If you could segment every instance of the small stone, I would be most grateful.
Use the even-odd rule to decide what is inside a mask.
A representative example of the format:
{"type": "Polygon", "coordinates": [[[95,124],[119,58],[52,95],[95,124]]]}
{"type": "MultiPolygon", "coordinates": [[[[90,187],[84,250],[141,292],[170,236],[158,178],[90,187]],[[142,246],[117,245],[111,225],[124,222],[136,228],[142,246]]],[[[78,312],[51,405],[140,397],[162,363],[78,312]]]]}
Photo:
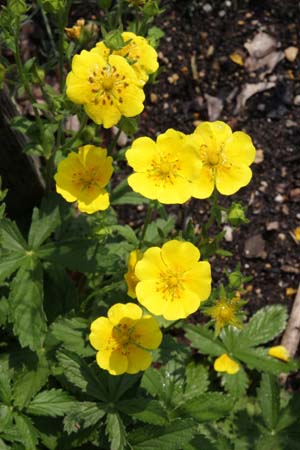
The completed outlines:
{"type": "Polygon", "coordinates": [[[285,202],[282,206],[282,211],[284,215],[288,216],[290,213],[290,211],[288,206],[285,202]]]}
{"type": "Polygon", "coordinates": [[[294,98],[293,102],[295,106],[300,106],[300,95],[296,95],[294,98]]]}
{"type": "Polygon", "coordinates": [[[266,192],[268,187],[268,183],[266,181],[262,180],[260,185],[259,187],[259,191],[264,193],[266,192]]]}
{"type": "Polygon", "coordinates": [[[257,109],[261,112],[265,111],[266,107],[266,105],[262,103],[260,103],[257,105],[257,109]]]}
{"type": "Polygon", "coordinates": [[[225,2],[225,6],[229,8],[232,6],[232,2],[230,0],[226,0],[225,2]]]}
{"type": "Polygon", "coordinates": [[[279,233],[278,236],[279,240],[284,241],[286,240],[286,235],[283,233],[279,233]]]}
{"type": "Polygon", "coordinates": [[[264,160],[264,153],[262,149],[257,149],[254,163],[259,164],[263,162],[264,160]]]}
{"type": "Polygon", "coordinates": [[[298,53],[298,48],[293,46],[290,46],[284,50],[285,57],[288,61],[293,62],[294,62],[297,57],[298,53]]]}
{"type": "Polygon", "coordinates": [[[222,18],[226,15],[226,11],[222,10],[220,10],[218,14],[220,18],[222,18]]]}
{"type": "Polygon", "coordinates": [[[286,127],[289,128],[295,127],[298,126],[296,122],[289,119],[287,119],[286,122],[286,127]]]}
{"type": "Polygon", "coordinates": [[[203,11],[208,14],[212,12],[213,8],[209,3],[207,3],[203,5],[203,11]]]}
{"type": "Polygon", "coordinates": [[[163,107],[164,110],[167,110],[169,108],[169,104],[166,102],[164,102],[163,107]]]}
{"type": "Polygon", "coordinates": [[[244,253],[247,258],[260,258],[264,259],[268,256],[265,250],[265,241],[262,236],[261,234],[257,234],[248,238],[245,243],[244,248],[244,253]]]}
{"type": "Polygon", "coordinates": [[[285,200],[284,199],[283,195],[279,194],[277,196],[276,194],[275,201],[275,202],[280,203],[281,203],[285,200]]]}
{"type": "Polygon", "coordinates": [[[279,228],[279,222],[277,221],[271,221],[273,222],[268,222],[266,223],[266,227],[267,231],[269,231],[278,230],[279,228]]]}
{"type": "Polygon", "coordinates": [[[290,197],[293,202],[300,202],[300,188],[294,188],[296,189],[291,189],[290,193],[289,194],[290,197]]]}
{"type": "Polygon", "coordinates": [[[158,96],[154,93],[152,92],[150,95],[150,99],[151,103],[157,103],[158,99],[158,96]]]}
{"type": "Polygon", "coordinates": [[[225,241],[228,242],[232,242],[233,240],[233,230],[231,226],[227,225],[226,224],[223,228],[223,232],[225,232],[224,237],[225,241]]]}
{"type": "Polygon", "coordinates": [[[209,57],[213,55],[214,54],[214,50],[215,50],[213,45],[210,45],[207,50],[206,55],[207,53],[207,57],[209,57]]]}
{"type": "Polygon", "coordinates": [[[176,84],[179,79],[179,75],[176,73],[172,74],[172,75],[168,77],[168,82],[171,84],[176,84]]]}

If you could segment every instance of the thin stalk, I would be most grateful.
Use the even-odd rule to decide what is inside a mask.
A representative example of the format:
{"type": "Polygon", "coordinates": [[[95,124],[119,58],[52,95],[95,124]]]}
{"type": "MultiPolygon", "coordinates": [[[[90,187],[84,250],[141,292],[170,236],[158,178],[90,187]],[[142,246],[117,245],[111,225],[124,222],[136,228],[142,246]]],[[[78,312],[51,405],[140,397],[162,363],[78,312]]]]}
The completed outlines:
{"type": "Polygon", "coordinates": [[[109,145],[108,146],[108,152],[110,155],[113,151],[116,145],[121,134],[122,130],[119,128],[116,134],[109,145]]]}
{"type": "Polygon", "coordinates": [[[41,0],[37,0],[37,3],[40,9],[43,19],[45,26],[50,42],[51,46],[55,56],[57,57],[58,56],[58,52],[55,44],[51,28],[46,14],[45,13],[41,0]]]}
{"type": "Polygon", "coordinates": [[[142,246],[148,226],[151,220],[154,207],[153,203],[150,202],[148,206],[148,207],[144,223],[140,239],[139,246],[140,247],[142,246]]]}

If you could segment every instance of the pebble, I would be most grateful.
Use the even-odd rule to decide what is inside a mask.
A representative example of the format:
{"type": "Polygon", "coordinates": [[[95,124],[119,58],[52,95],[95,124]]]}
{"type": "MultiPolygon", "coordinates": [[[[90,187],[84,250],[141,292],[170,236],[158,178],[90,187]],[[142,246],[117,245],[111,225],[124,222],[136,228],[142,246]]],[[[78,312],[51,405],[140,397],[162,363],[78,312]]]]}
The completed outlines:
{"type": "Polygon", "coordinates": [[[220,18],[223,18],[226,14],[227,13],[223,10],[220,10],[218,14],[220,18]]]}
{"type": "Polygon", "coordinates": [[[262,149],[257,149],[254,163],[259,164],[263,162],[264,160],[264,153],[262,149]]]}
{"type": "Polygon", "coordinates": [[[297,125],[297,123],[295,121],[288,119],[286,121],[286,127],[289,128],[296,127],[297,125]]]}
{"type": "Polygon", "coordinates": [[[279,233],[278,236],[279,240],[283,241],[286,240],[286,235],[283,233],[279,233]]]}
{"type": "Polygon", "coordinates": [[[260,258],[264,259],[268,256],[265,250],[265,241],[262,236],[261,234],[257,234],[248,238],[245,243],[244,248],[244,253],[247,258],[260,258]]]}
{"type": "Polygon", "coordinates": [[[209,3],[207,3],[203,5],[203,11],[208,14],[212,12],[213,8],[209,3]]]}
{"type": "Polygon", "coordinates": [[[285,200],[284,199],[283,195],[279,194],[277,195],[276,195],[275,200],[277,203],[281,203],[285,200]]]}
{"type": "Polygon", "coordinates": [[[290,193],[289,194],[290,197],[293,202],[300,202],[300,188],[294,188],[296,189],[291,189],[290,193]]]}
{"type": "Polygon", "coordinates": [[[224,233],[225,231],[224,238],[226,242],[232,242],[233,240],[233,230],[231,226],[227,225],[226,224],[223,228],[224,233]]]}
{"type": "Polygon", "coordinates": [[[298,48],[293,46],[290,46],[284,50],[285,57],[288,61],[293,62],[294,62],[297,57],[298,53],[298,48]]]}
{"type": "Polygon", "coordinates": [[[271,222],[267,222],[266,225],[266,229],[269,231],[278,230],[279,228],[279,222],[277,221],[273,221],[271,222]]]}
{"type": "Polygon", "coordinates": [[[229,8],[232,6],[232,2],[230,0],[226,0],[225,2],[225,6],[229,8]]]}
{"type": "Polygon", "coordinates": [[[300,96],[299,94],[295,96],[293,102],[295,106],[300,106],[300,96]]]}
{"type": "Polygon", "coordinates": [[[260,103],[257,105],[257,109],[262,112],[265,111],[266,107],[266,105],[262,103],[260,103]]]}
{"type": "Polygon", "coordinates": [[[157,103],[158,99],[158,98],[157,94],[156,94],[152,92],[150,95],[150,99],[151,103],[157,103]]]}

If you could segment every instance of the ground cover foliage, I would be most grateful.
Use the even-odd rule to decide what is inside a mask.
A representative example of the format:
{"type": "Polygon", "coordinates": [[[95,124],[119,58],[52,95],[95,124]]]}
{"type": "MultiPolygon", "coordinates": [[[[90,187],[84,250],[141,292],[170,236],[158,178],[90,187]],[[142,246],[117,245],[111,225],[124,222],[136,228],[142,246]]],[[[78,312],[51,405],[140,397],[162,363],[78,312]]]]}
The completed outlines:
{"type": "Polygon", "coordinates": [[[0,449],[28,450],[38,449],[193,450],[299,449],[300,393],[287,391],[278,381],[279,374],[299,371],[299,361],[290,357],[276,339],[286,327],[287,311],[283,305],[264,306],[247,319],[243,295],[249,278],[242,274],[238,266],[225,272],[223,281],[211,277],[212,258],[231,258],[231,253],[223,247],[222,220],[234,228],[247,222],[245,207],[231,196],[250,181],[255,149],[249,136],[239,131],[232,133],[230,127],[220,121],[201,123],[190,136],[181,130],[162,130],[156,141],[145,136],[133,139],[138,130],[138,115],[143,109],[145,83],[148,89],[159,80],[156,52],[163,34],[155,22],[164,7],[154,0],[90,2],[96,18],[70,23],[71,12],[81,8],[81,2],[40,0],[33,4],[22,0],[10,0],[1,11],[1,43],[5,50],[1,58],[2,84],[15,97],[25,96],[34,116],[18,115],[10,125],[27,136],[26,153],[40,158],[46,193],[27,219],[15,221],[6,213],[6,188],[1,191],[0,331],[1,341],[0,368],[0,449]],[[198,230],[190,219],[181,230],[166,205],[184,204],[192,198],[197,202],[210,201],[210,215],[198,230]],[[20,32],[38,16],[43,25],[42,54],[24,61],[20,46],[20,32]],[[119,221],[119,212],[142,206],[147,209],[142,227],[119,221]],[[128,146],[120,144],[121,131],[130,137],[128,146]],[[219,198],[223,195],[230,200],[230,206],[221,206],[219,198]],[[38,85],[44,101],[37,102],[34,93],[38,85]],[[193,320],[192,312],[201,311],[201,320],[193,320]],[[70,117],[78,121],[77,126],[70,126],[70,117]]]}

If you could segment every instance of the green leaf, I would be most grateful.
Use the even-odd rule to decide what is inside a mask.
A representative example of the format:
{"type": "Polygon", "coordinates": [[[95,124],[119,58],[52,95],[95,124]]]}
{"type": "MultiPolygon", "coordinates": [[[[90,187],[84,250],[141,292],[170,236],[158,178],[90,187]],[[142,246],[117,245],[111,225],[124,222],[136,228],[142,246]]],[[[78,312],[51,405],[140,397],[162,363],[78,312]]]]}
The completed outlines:
{"type": "Polygon", "coordinates": [[[55,264],[61,265],[71,270],[83,272],[95,272],[98,270],[111,268],[114,261],[113,255],[107,255],[107,250],[96,241],[89,239],[71,239],[69,240],[56,242],[45,244],[38,249],[36,253],[39,257],[55,264]]]}
{"type": "MultiPolygon", "coordinates": [[[[0,434],[5,431],[11,426],[12,426],[12,417],[13,419],[12,412],[12,408],[9,406],[8,405],[0,404],[0,434]]],[[[1,446],[0,445],[0,450],[1,450],[1,446]]]]}
{"type": "Polygon", "coordinates": [[[209,383],[208,372],[207,368],[202,365],[192,362],[186,366],[186,386],[184,395],[184,399],[187,400],[195,398],[195,397],[205,393],[207,391],[209,383]]]}
{"type": "Polygon", "coordinates": [[[283,450],[283,443],[279,436],[275,435],[267,434],[261,434],[258,438],[255,444],[255,450],[283,450]]]}
{"type": "Polygon", "coordinates": [[[130,226],[126,225],[113,225],[111,228],[112,232],[116,232],[123,237],[130,243],[134,246],[138,247],[139,242],[134,231],[130,226]]]}
{"type": "Polygon", "coordinates": [[[271,306],[266,306],[255,313],[240,334],[240,341],[241,345],[254,346],[271,341],[285,329],[287,317],[287,313],[286,308],[280,305],[273,305],[271,306]]]}
{"type": "Polygon", "coordinates": [[[189,401],[185,404],[181,408],[185,413],[201,422],[208,421],[216,420],[221,418],[229,414],[233,407],[234,403],[233,399],[229,396],[216,392],[209,392],[199,396],[189,401]]]}
{"type": "Polygon", "coordinates": [[[258,392],[258,401],[260,405],[261,410],[264,421],[269,430],[273,431],[276,427],[279,418],[280,400],[279,396],[280,394],[280,390],[276,377],[269,374],[263,372],[258,392]]]}
{"type": "Polygon", "coordinates": [[[27,244],[15,223],[7,219],[0,220],[1,246],[11,252],[15,252],[24,254],[27,249],[27,244]]]}
{"type": "Polygon", "coordinates": [[[137,193],[132,191],[128,184],[127,179],[125,179],[115,187],[112,192],[110,196],[110,202],[112,206],[125,204],[129,204],[138,205],[144,203],[148,204],[149,200],[137,193]]]}
{"type": "Polygon", "coordinates": [[[207,327],[200,325],[188,325],[183,326],[186,332],[186,336],[191,342],[192,347],[199,349],[201,353],[206,354],[213,356],[218,356],[226,352],[226,348],[219,339],[215,337],[213,332],[210,331],[207,327]]]}
{"type": "Polygon", "coordinates": [[[0,363],[0,401],[7,405],[10,405],[11,395],[10,375],[9,370],[8,370],[0,363]]]}
{"type": "Polygon", "coordinates": [[[124,425],[118,413],[111,413],[107,415],[106,427],[106,431],[109,437],[110,445],[111,443],[110,450],[124,450],[126,443],[126,433],[124,425]]]}
{"type": "Polygon", "coordinates": [[[217,450],[215,444],[213,444],[205,437],[201,435],[195,435],[190,442],[183,445],[182,450],[217,450]]]}
{"type": "Polygon", "coordinates": [[[246,393],[247,388],[249,383],[249,380],[247,374],[244,369],[240,366],[240,370],[235,374],[225,374],[222,376],[224,384],[224,386],[227,392],[233,397],[239,398],[244,396],[246,393]]]}
{"type": "Polygon", "coordinates": [[[267,355],[266,349],[260,348],[253,349],[249,348],[242,349],[240,350],[236,350],[233,355],[237,359],[247,364],[249,368],[255,368],[255,369],[272,373],[275,375],[278,375],[282,372],[289,372],[295,370],[296,366],[295,362],[291,361],[287,363],[281,361],[267,355]]]}
{"type": "Polygon", "coordinates": [[[280,411],[280,416],[277,423],[276,430],[279,431],[284,430],[288,427],[297,422],[299,423],[300,419],[300,393],[298,392],[294,392],[292,397],[289,402],[287,406],[280,411]]]}
{"type": "Polygon", "coordinates": [[[75,406],[72,407],[64,419],[64,430],[69,434],[78,432],[79,428],[84,429],[92,426],[96,424],[103,418],[106,413],[106,411],[100,404],[92,402],[76,402],[75,406]]]}
{"type": "Polygon", "coordinates": [[[42,243],[53,233],[60,223],[60,217],[59,208],[57,207],[48,214],[39,210],[38,208],[34,208],[32,217],[32,221],[31,226],[29,231],[28,242],[30,248],[35,249],[39,248],[42,243]]]}
{"type": "Polygon", "coordinates": [[[61,342],[66,349],[73,351],[82,356],[91,356],[95,354],[95,350],[93,350],[89,344],[88,338],[89,328],[89,324],[87,320],[83,318],[79,317],[75,317],[70,319],[66,318],[60,318],[55,322],[51,326],[51,334],[56,338],[58,342],[61,342]]]}
{"type": "Polygon", "coordinates": [[[38,440],[37,432],[29,418],[23,415],[17,414],[14,417],[16,425],[20,438],[21,441],[24,445],[26,450],[36,450],[36,448],[38,440]]]}
{"type": "Polygon", "coordinates": [[[156,425],[163,425],[169,423],[168,417],[166,411],[158,401],[144,398],[140,397],[140,398],[124,400],[118,402],[118,409],[125,414],[129,415],[140,421],[151,424],[156,425]]]}
{"type": "Polygon", "coordinates": [[[66,392],[61,389],[52,389],[40,392],[30,403],[26,409],[29,414],[47,416],[52,417],[56,417],[65,415],[76,402],[66,392]]]}
{"type": "Polygon", "coordinates": [[[47,382],[50,371],[48,365],[47,359],[43,357],[36,361],[38,362],[29,368],[24,367],[16,373],[14,381],[14,387],[13,391],[14,403],[18,408],[23,409],[30,401],[34,396],[47,382]]]}
{"type": "Polygon", "coordinates": [[[100,377],[96,374],[94,370],[87,365],[85,361],[76,354],[67,350],[61,350],[57,352],[57,357],[61,367],[63,370],[63,374],[67,379],[71,383],[91,397],[101,401],[107,401],[107,393],[101,382],[100,377]]]}
{"type": "Polygon", "coordinates": [[[179,450],[188,442],[192,439],[194,432],[194,422],[190,419],[178,419],[163,427],[145,426],[138,428],[129,435],[129,441],[134,450],[152,450],[156,449],[171,450],[179,450]]]}
{"type": "Polygon", "coordinates": [[[18,272],[11,285],[11,290],[9,299],[11,316],[13,320],[13,328],[14,334],[18,336],[20,343],[22,347],[28,346],[33,350],[41,349],[47,329],[46,319],[43,308],[43,272],[40,264],[37,260],[34,265],[34,261],[31,268],[21,267],[18,272]]]}
{"type": "Polygon", "coordinates": [[[2,282],[16,271],[22,264],[27,258],[27,254],[22,254],[16,253],[9,255],[5,255],[1,257],[0,266],[0,283],[2,282]]]}

